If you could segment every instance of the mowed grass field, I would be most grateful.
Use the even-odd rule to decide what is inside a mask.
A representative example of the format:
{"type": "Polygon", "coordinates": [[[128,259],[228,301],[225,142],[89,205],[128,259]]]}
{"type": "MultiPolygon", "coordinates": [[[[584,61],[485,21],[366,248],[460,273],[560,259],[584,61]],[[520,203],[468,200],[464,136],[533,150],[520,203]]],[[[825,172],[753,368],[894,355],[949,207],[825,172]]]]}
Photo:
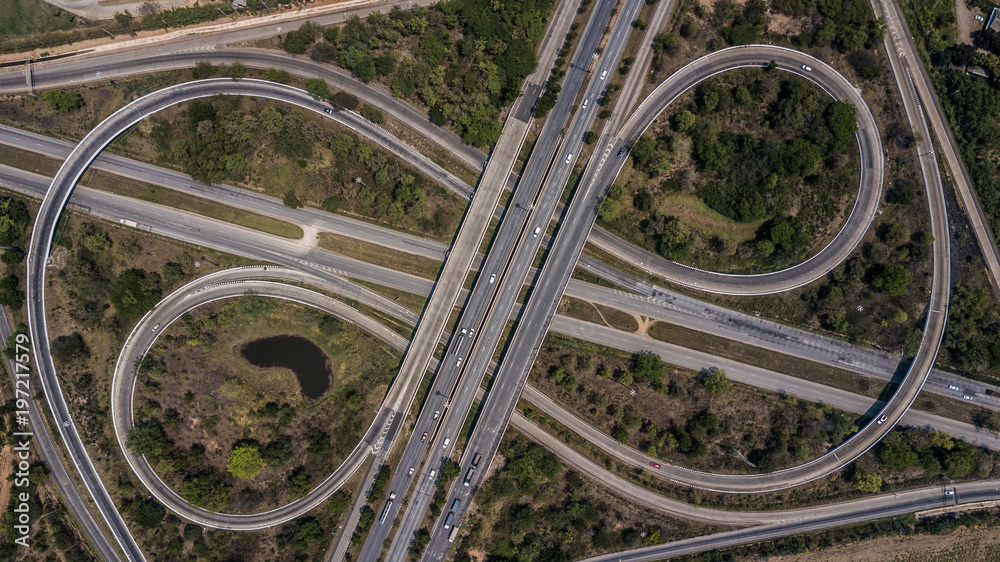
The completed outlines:
{"type": "Polygon", "coordinates": [[[71,29],[75,24],[76,16],[41,0],[2,0],[0,4],[0,40],[15,38],[49,31],[71,29]]]}

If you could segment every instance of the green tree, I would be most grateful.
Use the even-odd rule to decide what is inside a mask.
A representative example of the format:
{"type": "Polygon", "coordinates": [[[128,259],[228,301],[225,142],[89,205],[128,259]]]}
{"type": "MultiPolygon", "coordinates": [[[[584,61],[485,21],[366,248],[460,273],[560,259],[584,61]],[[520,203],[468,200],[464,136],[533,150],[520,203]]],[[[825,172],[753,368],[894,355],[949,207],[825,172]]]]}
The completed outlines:
{"type": "Polygon", "coordinates": [[[147,418],[138,422],[128,431],[126,445],[135,455],[144,456],[157,457],[170,449],[170,444],[161,426],[157,420],[151,418],[147,418]]]}
{"type": "Polygon", "coordinates": [[[635,377],[648,383],[654,386],[661,383],[663,378],[666,373],[666,366],[661,357],[657,354],[650,352],[641,352],[633,354],[632,361],[632,367],[635,377]]]}
{"type": "Polygon", "coordinates": [[[292,473],[288,478],[289,484],[289,494],[291,499],[298,499],[306,496],[312,488],[312,479],[309,474],[300,468],[292,473]]]}
{"type": "Polygon", "coordinates": [[[330,100],[331,94],[329,86],[324,79],[318,78],[308,79],[306,87],[308,93],[318,99],[325,100],[330,100]]]}
{"type": "Polygon", "coordinates": [[[361,110],[361,115],[366,119],[377,124],[382,124],[385,120],[382,111],[378,108],[369,104],[365,104],[361,110]]]}
{"type": "Polygon", "coordinates": [[[297,196],[294,190],[288,190],[283,197],[283,204],[288,207],[295,209],[303,207],[301,200],[297,196]]]}
{"type": "Polygon", "coordinates": [[[584,141],[587,145],[592,144],[598,140],[598,134],[593,131],[588,131],[584,136],[584,141]]]}
{"type": "Polygon", "coordinates": [[[0,196],[0,245],[10,246],[22,236],[31,219],[28,209],[24,201],[16,198],[0,196]]]}
{"type": "Polygon", "coordinates": [[[894,264],[882,268],[880,272],[872,279],[872,284],[875,288],[883,291],[891,296],[899,296],[905,293],[909,280],[909,274],[902,265],[894,264]]]}
{"type": "Polygon", "coordinates": [[[857,110],[855,106],[847,102],[834,101],[828,106],[825,113],[826,124],[830,131],[834,147],[844,147],[850,141],[857,131],[857,110]]]}
{"type": "Polygon", "coordinates": [[[245,444],[237,446],[230,451],[227,468],[228,472],[237,478],[246,479],[256,477],[263,469],[264,465],[264,461],[258,447],[252,444],[245,444]]]}
{"type": "Polygon", "coordinates": [[[856,468],[853,478],[853,483],[856,489],[866,492],[873,493],[879,493],[883,482],[881,476],[874,472],[870,472],[860,468],[856,468]]]}
{"type": "Polygon", "coordinates": [[[688,110],[684,110],[676,115],[674,119],[674,129],[679,132],[683,132],[689,130],[694,125],[696,118],[694,114],[688,110]]]}
{"type": "Polygon", "coordinates": [[[75,332],[69,335],[64,335],[56,337],[52,342],[50,346],[50,352],[53,358],[58,362],[65,365],[74,363],[76,361],[88,357],[90,353],[79,333],[75,332]]]}
{"type": "Polygon", "coordinates": [[[728,394],[732,389],[732,383],[727,377],[725,373],[722,369],[712,368],[702,376],[702,384],[712,395],[717,396],[728,394]]]}
{"type": "Polygon", "coordinates": [[[64,112],[69,112],[81,108],[84,104],[82,96],[76,92],[69,92],[57,89],[47,91],[42,94],[42,98],[48,107],[52,109],[64,112]]]}
{"type": "Polygon", "coordinates": [[[160,277],[158,273],[150,273],[140,269],[130,269],[121,273],[112,285],[110,300],[120,314],[126,317],[138,317],[144,314],[159,302],[162,296],[162,290],[160,286],[160,277]]]}
{"type": "Polygon", "coordinates": [[[150,498],[141,503],[135,512],[136,520],[139,525],[147,529],[157,528],[163,520],[165,516],[165,509],[160,503],[155,500],[150,498]]]}

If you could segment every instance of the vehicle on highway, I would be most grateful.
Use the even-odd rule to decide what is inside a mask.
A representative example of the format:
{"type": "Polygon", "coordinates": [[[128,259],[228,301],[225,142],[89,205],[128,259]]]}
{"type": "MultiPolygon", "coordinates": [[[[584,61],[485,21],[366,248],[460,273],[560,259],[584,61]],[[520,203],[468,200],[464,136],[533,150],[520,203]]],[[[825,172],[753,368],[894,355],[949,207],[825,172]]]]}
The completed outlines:
{"type": "Polygon", "coordinates": [[[812,69],[810,66],[804,64],[800,67],[804,70],[811,73],[812,69]]]}
{"type": "Polygon", "coordinates": [[[462,362],[463,357],[459,357],[456,363],[456,367],[460,367],[462,362]]]}
{"type": "Polygon", "coordinates": [[[476,453],[472,461],[472,466],[477,467],[481,459],[481,455],[480,453],[476,453]]]}
{"type": "Polygon", "coordinates": [[[960,388],[955,385],[950,385],[949,384],[948,389],[954,391],[958,391],[959,389],[960,388]]]}
{"type": "Polygon", "coordinates": [[[434,479],[434,478],[436,475],[436,470],[432,469],[429,473],[429,479],[434,479]]]}
{"type": "Polygon", "coordinates": [[[455,526],[452,530],[447,541],[452,544],[457,536],[459,529],[459,527],[455,526]]]}
{"type": "Polygon", "coordinates": [[[437,420],[440,414],[440,410],[436,410],[434,413],[433,418],[435,420],[437,420]]]}
{"type": "Polygon", "coordinates": [[[881,425],[883,423],[888,420],[886,415],[882,415],[877,421],[877,424],[881,425]]]}
{"type": "Polygon", "coordinates": [[[466,335],[468,331],[468,329],[467,328],[463,328],[461,331],[462,336],[463,335],[466,335]]]}
{"type": "Polygon", "coordinates": [[[469,468],[465,476],[463,486],[468,487],[474,474],[476,467],[474,466],[469,468]]]}
{"type": "Polygon", "coordinates": [[[945,490],[945,494],[946,496],[950,496],[954,495],[954,490],[945,490]]]}
{"type": "MultiPolygon", "coordinates": [[[[379,520],[379,524],[384,524],[387,518],[389,512],[393,503],[392,499],[387,501],[385,506],[380,516],[379,520]]],[[[393,493],[391,497],[395,497],[393,493]]]]}
{"type": "Polygon", "coordinates": [[[533,232],[533,237],[537,237],[539,235],[541,228],[536,226],[533,232]]]}
{"type": "Polygon", "coordinates": [[[452,512],[453,511],[457,511],[461,503],[461,500],[456,498],[453,503],[451,507],[452,512]]]}
{"type": "Polygon", "coordinates": [[[473,328],[469,330],[469,336],[472,337],[474,335],[475,331],[475,329],[473,328]]]}
{"type": "Polygon", "coordinates": [[[161,325],[160,323],[156,323],[152,328],[151,330],[152,332],[156,332],[160,326],[161,325]]]}
{"type": "Polygon", "coordinates": [[[443,447],[441,448],[446,448],[450,443],[450,438],[445,438],[444,442],[443,443],[443,447]]]}
{"type": "Polygon", "coordinates": [[[328,114],[332,114],[332,110],[329,108],[324,108],[324,112],[328,114]]]}
{"type": "Polygon", "coordinates": [[[651,467],[659,469],[661,465],[655,462],[650,462],[650,465],[651,467]]]}
{"type": "Polygon", "coordinates": [[[566,164],[567,164],[571,163],[573,156],[572,152],[571,154],[568,155],[566,159],[566,164]]]}
{"type": "Polygon", "coordinates": [[[607,70],[604,70],[601,75],[600,79],[603,80],[606,78],[607,74],[607,70]]]}
{"type": "Polygon", "coordinates": [[[422,436],[421,441],[425,441],[427,439],[428,433],[429,432],[424,432],[422,436]]]}
{"type": "Polygon", "coordinates": [[[496,278],[496,274],[492,274],[489,280],[489,283],[492,284],[495,282],[496,278]]]}
{"type": "Polygon", "coordinates": [[[585,99],[582,106],[582,109],[586,109],[587,105],[588,105],[589,99],[585,99]]]}
{"type": "Polygon", "coordinates": [[[453,512],[449,512],[448,516],[446,518],[444,523],[444,527],[445,529],[449,529],[451,528],[451,524],[454,519],[455,513],[453,512]]]}
{"type": "Polygon", "coordinates": [[[625,148],[623,146],[618,152],[617,157],[621,157],[624,153],[625,152],[625,148]]]}
{"type": "Polygon", "coordinates": [[[973,397],[971,395],[967,394],[963,394],[963,399],[970,401],[974,400],[973,399],[973,397]]]}
{"type": "Polygon", "coordinates": [[[408,472],[408,476],[412,476],[414,472],[414,467],[410,467],[409,471],[408,472]]]}

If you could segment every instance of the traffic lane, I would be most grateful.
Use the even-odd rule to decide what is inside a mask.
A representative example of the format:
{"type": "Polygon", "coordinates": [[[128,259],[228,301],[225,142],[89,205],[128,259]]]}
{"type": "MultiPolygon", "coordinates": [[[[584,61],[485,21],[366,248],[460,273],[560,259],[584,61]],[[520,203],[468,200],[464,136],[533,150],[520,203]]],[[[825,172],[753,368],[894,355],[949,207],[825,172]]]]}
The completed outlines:
{"type": "MultiPolygon", "coordinates": [[[[134,216],[144,223],[155,218],[166,219],[165,224],[172,224],[178,221],[163,215],[163,211],[154,205],[142,202],[135,204],[139,206],[149,206],[149,211],[139,216],[133,207],[109,205],[107,199],[118,199],[126,205],[132,201],[127,198],[117,198],[98,193],[96,200],[88,197],[89,190],[80,187],[73,198],[85,207],[106,208],[110,211],[110,221],[116,216],[134,216]]],[[[634,300],[617,294],[610,290],[594,286],[588,286],[581,282],[571,281],[567,294],[574,295],[628,311],[633,311],[625,305],[634,300]],[[601,293],[609,293],[613,296],[621,297],[618,301],[603,297],[601,293]]],[[[984,392],[987,387],[982,388],[942,372],[935,371],[934,388],[940,393],[953,398],[959,398],[965,391],[984,392]],[[950,389],[949,386],[959,386],[959,390],[950,389]],[[954,383],[961,382],[961,386],[954,383]]],[[[776,342],[765,347],[787,353],[795,354],[793,346],[797,343],[779,334],[771,338],[776,342]]],[[[247,233],[237,229],[233,236],[218,232],[210,234],[215,240],[228,239],[235,243],[244,241],[247,233]]],[[[398,287],[402,286],[397,282],[389,281],[377,272],[373,277],[361,276],[370,280],[398,287]]],[[[696,327],[709,332],[718,329],[718,325],[709,320],[696,327]]],[[[15,176],[16,181],[24,183],[33,178],[37,179],[34,174],[26,172],[15,176]]],[[[326,260],[316,262],[327,268],[334,266],[348,268],[344,263],[337,261],[332,264],[326,260]]],[[[205,237],[197,235],[189,238],[192,243],[205,244],[205,237]]],[[[678,315],[665,319],[685,325],[684,316],[678,315]]],[[[394,314],[413,314],[397,305],[393,309],[394,314]]],[[[265,247],[265,238],[258,242],[253,242],[250,246],[265,247]]],[[[975,403],[988,406],[992,404],[984,399],[978,399],[975,403]]],[[[209,226],[199,229],[198,235],[209,232],[209,226]]],[[[645,314],[656,317],[655,311],[646,308],[645,314]]],[[[261,259],[274,258],[274,256],[260,255],[261,259]]],[[[857,362],[852,362],[851,368],[857,368],[857,362]]],[[[823,357],[806,357],[815,360],[819,360],[823,357]]],[[[356,275],[355,271],[346,268],[352,275],[356,275]]],[[[427,287],[424,286],[422,294],[426,294],[427,287]]],[[[691,316],[695,318],[695,313],[691,310],[691,316]]],[[[738,329],[746,328],[741,325],[738,329]]],[[[882,373],[876,370],[875,374],[882,373]]]]}
{"type": "MultiPolygon", "coordinates": [[[[47,465],[67,507],[80,525],[80,529],[104,560],[120,560],[119,551],[115,549],[85,502],[73,482],[51,435],[49,428],[33,395],[28,395],[29,404],[28,413],[34,439],[42,458],[47,465]]],[[[13,333],[5,310],[0,306],[0,341],[7,342],[13,333]]],[[[6,358],[7,367],[12,374],[17,372],[14,362],[11,358],[6,358]]]]}
{"type": "MultiPolygon", "coordinates": [[[[387,247],[433,259],[443,260],[449,245],[429,239],[393,230],[341,215],[328,213],[319,209],[308,207],[292,209],[284,205],[280,199],[223,184],[207,185],[196,181],[186,174],[110,154],[100,154],[93,167],[124,177],[168,188],[186,194],[217,201],[234,207],[246,209],[303,226],[311,226],[330,232],[351,236],[387,247]]],[[[30,150],[53,158],[65,159],[72,149],[72,143],[0,125],[0,143],[30,150]]]]}
{"type": "MultiPolygon", "coordinates": [[[[515,329],[509,349],[504,353],[507,358],[515,357],[519,361],[533,360],[538,348],[528,351],[525,346],[533,346],[536,333],[542,335],[557,303],[552,303],[545,277],[549,272],[558,271],[557,276],[568,278],[579,255],[580,248],[564,251],[561,247],[566,239],[577,241],[581,248],[594,221],[583,227],[572,216],[582,200],[588,205],[594,183],[590,180],[574,197],[566,218],[553,241],[534,292],[526,304],[526,311],[515,329]],[[542,321],[531,312],[540,299],[547,311],[541,315],[542,321]]],[[[526,373],[515,371],[505,376],[505,366],[501,366],[500,371],[492,382],[490,394],[481,408],[479,420],[473,429],[462,457],[462,470],[474,454],[480,454],[487,466],[491,461],[526,378],[526,373]]],[[[587,109],[580,109],[569,128],[565,142],[553,164],[537,211],[541,216],[550,217],[568,179],[575,166],[574,153],[578,154],[582,143],[582,132],[589,128],[596,111],[596,102],[587,109]]],[[[585,95],[595,98],[606,86],[606,77],[618,64],[626,39],[631,33],[630,25],[642,4],[636,0],[626,3],[603,52],[585,95]]],[[[512,275],[518,290],[523,283],[540,241],[528,238],[528,248],[521,252],[512,267],[519,271],[512,275]]],[[[442,558],[447,548],[444,531],[438,526],[431,530],[432,539],[425,553],[431,559],[442,558]]],[[[502,325],[505,329],[513,304],[513,296],[505,305],[506,314],[494,318],[493,326],[502,325]]],[[[455,514],[454,526],[461,524],[464,514],[461,510],[455,514]]],[[[557,302],[566,284],[563,280],[554,298],[557,302]]],[[[587,55],[590,51],[581,47],[579,54],[587,55]]],[[[445,502],[453,502],[454,490],[445,502]]],[[[573,93],[578,92],[578,86],[567,91],[573,93]]],[[[588,173],[589,163],[583,174],[588,173]]]]}
{"type": "MultiPolygon", "coordinates": [[[[614,553],[589,558],[584,562],[639,561],[686,555],[781,537],[915,512],[943,506],[947,499],[942,500],[931,488],[915,492],[931,491],[919,497],[900,498],[897,505],[870,510],[866,507],[859,507],[852,513],[831,515],[785,524],[768,525],[702,536],[650,547],[614,553]]],[[[1000,481],[987,481],[987,485],[993,486],[992,490],[964,492],[967,483],[956,485],[956,504],[960,505],[1000,499],[1000,481]]]]}

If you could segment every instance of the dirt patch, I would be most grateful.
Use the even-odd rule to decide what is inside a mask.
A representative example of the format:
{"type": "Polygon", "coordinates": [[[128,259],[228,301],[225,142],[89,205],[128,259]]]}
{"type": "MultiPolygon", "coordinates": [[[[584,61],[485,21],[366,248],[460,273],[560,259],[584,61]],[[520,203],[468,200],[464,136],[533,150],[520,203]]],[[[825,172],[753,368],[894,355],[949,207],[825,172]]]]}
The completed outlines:
{"type": "Polygon", "coordinates": [[[795,17],[775,12],[769,12],[768,32],[791,36],[797,35],[801,32],[810,29],[811,25],[811,19],[805,16],[799,17],[795,17]]]}

